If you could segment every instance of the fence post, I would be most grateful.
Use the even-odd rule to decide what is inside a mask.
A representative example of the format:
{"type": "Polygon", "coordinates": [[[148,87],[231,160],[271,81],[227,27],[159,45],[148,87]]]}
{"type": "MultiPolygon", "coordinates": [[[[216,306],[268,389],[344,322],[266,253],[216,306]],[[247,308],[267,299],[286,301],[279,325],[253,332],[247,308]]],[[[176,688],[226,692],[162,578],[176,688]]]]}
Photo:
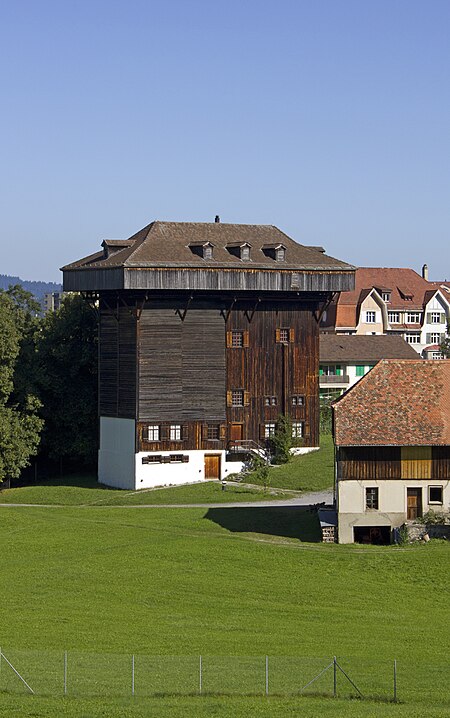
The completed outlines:
{"type": "Polygon", "coordinates": [[[394,702],[397,702],[397,662],[395,658],[394,661],[394,665],[393,682],[394,694],[393,698],[394,702]]]}
{"type": "Polygon", "coordinates": [[[202,657],[200,654],[199,661],[199,693],[202,694],[202,657]]]}
{"type": "Polygon", "coordinates": [[[65,651],[64,654],[64,695],[67,695],[67,651],[65,651]]]}
{"type": "Polygon", "coordinates": [[[336,699],[337,693],[337,661],[336,656],[334,656],[333,661],[333,694],[336,699]]]}
{"type": "Polygon", "coordinates": [[[266,654],[265,667],[265,693],[267,697],[269,694],[269,660],[267,655],[266,654]]]}

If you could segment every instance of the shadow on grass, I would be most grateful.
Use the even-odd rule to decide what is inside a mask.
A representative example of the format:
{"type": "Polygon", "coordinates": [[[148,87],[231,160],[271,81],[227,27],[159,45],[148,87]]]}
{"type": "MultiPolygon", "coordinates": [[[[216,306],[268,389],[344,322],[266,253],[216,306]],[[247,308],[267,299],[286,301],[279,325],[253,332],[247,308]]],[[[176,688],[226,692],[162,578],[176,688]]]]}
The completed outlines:
{"type": "Polygon", "coordinates": [[[291,506],[275,507],[266,506],[262,507],[224,507],[222,508],[212,508],[207,511],[205,518],[221,526],[231,532],[256,533],[297,539],[301,541],[314,542],[322,542],[322,537],[317,512],[311,512],[308,508],[291,506]]]}

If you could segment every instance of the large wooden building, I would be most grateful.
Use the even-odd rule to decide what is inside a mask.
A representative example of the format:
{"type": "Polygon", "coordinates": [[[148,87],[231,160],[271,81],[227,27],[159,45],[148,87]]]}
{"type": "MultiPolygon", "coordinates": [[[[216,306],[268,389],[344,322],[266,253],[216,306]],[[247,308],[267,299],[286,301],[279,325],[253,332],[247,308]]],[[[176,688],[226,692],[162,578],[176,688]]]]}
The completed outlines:
{"type": "Polygon", "coordinates": [[[295,437],[306,447],[318,446],[319,394],[318,390],[319,324],[323,310],[338,291],[353,289],[354,267],[326,255],[321,248],[301,246],[274,226],[223,224],[217,220],[212,223],[153,222],[127,240],[103,240],[101,251],[64,267],[64,290],[81,292],[99,304],[99,407],[100,425],[99,480],[105,484],[131,489],[224,477],[238,468],[242,450],[263,445],[274,432],[278,415],[291,415],[295,437]]]}

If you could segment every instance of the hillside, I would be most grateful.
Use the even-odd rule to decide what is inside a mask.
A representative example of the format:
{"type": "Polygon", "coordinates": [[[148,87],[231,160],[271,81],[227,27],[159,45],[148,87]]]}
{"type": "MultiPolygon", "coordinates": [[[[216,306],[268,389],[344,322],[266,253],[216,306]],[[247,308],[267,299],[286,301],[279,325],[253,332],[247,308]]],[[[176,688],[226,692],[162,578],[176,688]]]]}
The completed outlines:
{"type": "Polygon", "coordinates": [[[62,290],[62,284],[51,282],[37,281],[23,280],[19,277],[15,276],[0,274],[0,289],[6,290],[10,286],[19,284],[27,291],[33,294],[38,301],[42,301],[45,294],[48,293],[62,290]]]}

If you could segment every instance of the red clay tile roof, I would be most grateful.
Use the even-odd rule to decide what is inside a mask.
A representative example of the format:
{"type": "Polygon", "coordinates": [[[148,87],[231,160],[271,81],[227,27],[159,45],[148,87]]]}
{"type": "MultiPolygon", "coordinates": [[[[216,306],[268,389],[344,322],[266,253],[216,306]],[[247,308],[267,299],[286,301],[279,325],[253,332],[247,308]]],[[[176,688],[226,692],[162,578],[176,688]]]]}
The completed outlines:
{"type": "Polygon", "coordinates": [[[389,359],[380,361],[372,370],[333,404],[335,443],[340,446],[377,446],[392,445],[409,446],[450,445],[450,360],[401,360],[389,359]]]}
{"type": "Polygon", "coordinates": [[[320,334],[320,362],[332,362],[375,363],[382,359],[392,358],[399,359],[417,359],[417,352],[402,337],[394,335],[350,335],[320,334]]]}
{"type": "Polygon", "coordinates": [[[165,222],[155,221],[144,228],[128,239],[124,248],[116,250],[121,241],[116,240],[114,245],[107,239],[108,245],[114,247],[115,251],[106,258],[104,252],[100,252],[72,263],[61,268],[65,271],[88,268],[175,266],[200,266],[214,267],[243,265],[242,260],[227,250],[227,246],[246,243],[251,244],[251,262],[245,262],[245,266],[264,267],[268,266],[279,269],[290,269],[352,271],[354,266],[328,256],[314,248],[298,244],[275,226],[216,223],[165,222]],[[213,259],[205,259],[193,253],[189,245],[206,243],[207,241],[214,245],[213,259]],[[268,244],[272,245],[283,244],[286,248],[285,262],[279,262],[262,251],[268,244]]]}
{"type": "Polygon", "coordinates": [[[372,288],[377,288],[381,291],[384,287],[391,290],[390,302],[386,305],[389,310],[402,310],[411,311],[423,309],[424,302],[429,299],[440,287],[434,283],[430,283],[413,270],[408,268],[363,268],[356,269],[355,282],[355,290],[341,293],[338,302],[336,318],[336,327],[355,327],[357,323],[357,306],[365,298],[372,288]],[[412,295],[412,300],[405,299],[406,295],[412,295]]]}

